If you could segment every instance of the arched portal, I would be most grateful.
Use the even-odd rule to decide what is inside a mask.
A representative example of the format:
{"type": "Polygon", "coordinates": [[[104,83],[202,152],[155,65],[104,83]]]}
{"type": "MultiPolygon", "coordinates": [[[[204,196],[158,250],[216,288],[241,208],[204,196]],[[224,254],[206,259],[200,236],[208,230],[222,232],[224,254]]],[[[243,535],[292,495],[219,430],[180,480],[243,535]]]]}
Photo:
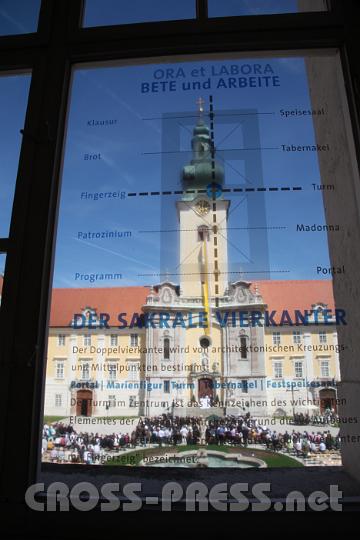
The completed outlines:
{"type": "Polygon", "coordinates": [[[324,389],[320,390],[319,394],[320,408],[320,412],[323,413],[328,409],[332,410],[332,409],[337,413],[336,393],[335,389],[326,388],[328,389],[324,389]]]}
{"type": "Polygon", "coordinates": [[[198,381],[198,399],[205,398],[205,397],[214,398],[214,390],[212,380],[211,378],[200,378],[198,381]]]}
{"type": "Polygon", "coordinates": [[[80,390],[77,392],[76,401],[76,415],[79,416],[91,416],[92,414],[92,391],[90,390],[80,390]]]}

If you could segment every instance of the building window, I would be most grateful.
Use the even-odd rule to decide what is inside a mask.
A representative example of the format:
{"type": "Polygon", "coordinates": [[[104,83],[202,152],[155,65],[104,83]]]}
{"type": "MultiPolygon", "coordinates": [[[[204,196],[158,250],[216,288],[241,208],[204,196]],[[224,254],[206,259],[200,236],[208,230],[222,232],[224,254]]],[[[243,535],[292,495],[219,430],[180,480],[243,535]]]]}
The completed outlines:
{"type": "Polygon", "coordinates": [[[165,380],[163,381],[164,387],[164,393],[170,393],[170,380],[165,380]]]}
{"type": "Polygon", "coordinates": [[[293,343],[296,344],[300,344],[301,342],[301,332],[299,331],[294,331],[293,334],[293,343]]]}
{"type": "Polygon", "coordinates": [[[323,344],[326,343],[327,343],[327,336],[326,332],[322,331],[320,331],[319,334],[319,342],[323,344]]]}
{"type": "Polygon", "coordinates": [[[82,379],[85,380],[89,380],[90,376],[90,367],[88,363],[84,363],[82,367],[82,379]]]}
{"type": "Polygon", "coordinates": [[[139,364],[138,362],[134,363],[135,362],[129,362],[129,368],[128,375],[127,379],[132,382],[134,382],[138,381],[139,377],[139,364]]]}
{"type": "Polygon", "coordinates": [[[84,335],[84,346],[91,346],[91,335],[84,335]]]}
{"type": "Polygon", "coordinates": [[[129,398],[129,407],[135,407],[137,406],[136,401],[136,395],[130,395],[129,398]]]}
{"type": "Polygon", "coordinates": [[[110,364],[108,365],[108,369],[109,379],[111,380],[115,380],[116,378],[116,364],[110,364]]]}
{"type": "Polygon", "coordinates": [[[65,346],[66,338],[67,337],[63,334],[59,334],[61,335],[58,335],[58,346],[65,346]]]}
{"type": "Polygon", "coordinates": [[[55,407],[61,407],[62,405],[62,394],[55,394],[55,407]]]}
{"type": "Polygon", "coordinates": [[[108,398],[108,405],[109,409],[111,407],[115,407],[116,405],[116,396],[114,395],[109,395],[108,398]]]}
{"type": "Polygon", "coordinates": [[[62,362],[57,362],[56,365],[56,378],[59,379],[63,379],[64,377],[64,363],[62,362]]]}
{"type": "Polygon", "coordinates": [[[164,341],[164,359],[166,359],[166,360],[170,359],[170,340],[169,338],[165,338],[164,341]]]}
{"type": "Polygon", "coordinates": [[[198,240],[200,241],[209,240],[209,229],[206,225],[202,225],[198,227],[198,240]]]}
{"type": "Polygon", "coordinates": [[[130,337],[130,346],[134,347],[138,346],[138,336],[139,338],[138,334],[131,334],[130,337]]]}
{"type": "Polygon", "coordinates": [[[111,342],[111,346],[115,347],[116,346],[118,345],[118,336],[116,335],[111,335],[110,342],[111,342]]]}
{"type": "Polygon", "coordinates": [[[272,337],[273,345],[279,345],[281,341],[281,339],[280,332],[273,332],[272,337]]]}
{"type": "Polygon", "coordinates": [[[283,376],[283,364],[281,361],[277,361],[275,362],[274,363],[274,378],[282,378],[283,376]]]}
{"type": "Polygon", "coordinates": [[[295,377],[298,378],[303,378],[303,364],[301,361],[297,361],[294,363],[295,377]]]}
{"type": "Polygon", "coordinates": [[[241,387],[242,393],[248,393],[248,383],[247,379],[245,379],[241,381],[242,389],[241,387]]]}
{"type": "Polygon", "coordinates": [[[246,337],[241,337],[240,339],[240,343],[241,359],[247,359],[247,341],[246,337]]]}
{"type": "Polygon", "coordinates": [[[329,365],[329,361],[327,360],[322,360],[321,363],[321,377],[328,378],[330,375],[329,365]]]}

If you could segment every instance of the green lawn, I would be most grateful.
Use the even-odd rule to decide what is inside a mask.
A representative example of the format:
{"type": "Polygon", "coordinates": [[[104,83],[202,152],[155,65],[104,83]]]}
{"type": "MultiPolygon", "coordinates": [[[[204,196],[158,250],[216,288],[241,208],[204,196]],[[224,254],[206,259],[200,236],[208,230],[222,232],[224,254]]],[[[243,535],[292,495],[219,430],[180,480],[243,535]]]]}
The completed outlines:
{"type": "Polygon", "coordinates": [[[60,421],[61,420],[65,417],[63,416],[53,416],[46,415],[43,419],[44,424],[49,424],[60,421]]]}

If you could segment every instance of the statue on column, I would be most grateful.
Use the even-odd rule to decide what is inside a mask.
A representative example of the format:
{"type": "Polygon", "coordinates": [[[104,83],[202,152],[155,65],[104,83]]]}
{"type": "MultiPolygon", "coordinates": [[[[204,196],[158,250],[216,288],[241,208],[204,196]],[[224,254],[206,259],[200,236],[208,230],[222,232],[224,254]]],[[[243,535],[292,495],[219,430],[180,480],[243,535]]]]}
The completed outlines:
{"type": "Polygon", "coordinates": [[[200,416],[200,424],[199,428],[200,434],[200,445],[206,445],[206,435],[207,423],[203,416],[200,416]]]}

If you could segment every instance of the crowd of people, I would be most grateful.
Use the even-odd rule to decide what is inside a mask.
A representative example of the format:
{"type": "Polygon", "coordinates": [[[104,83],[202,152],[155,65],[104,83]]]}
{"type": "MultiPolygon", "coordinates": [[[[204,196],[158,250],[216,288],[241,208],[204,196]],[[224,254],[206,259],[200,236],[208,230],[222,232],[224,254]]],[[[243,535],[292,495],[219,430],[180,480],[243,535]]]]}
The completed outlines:
{"type": "Polygon", "coordinates": [[[333,409],[327,408],[323,414],[312,415],[300,413],[295,413],[293,417],[292,422],[297,425],[334,425],[338,424],[339,420],[338,416],[333,409]]]}
{"type": "Polygon", "coordinates": [[[284,451],[300,457],[307,457],[312,454],[324,453],[340,449],[340,438],[332,436],[330,431],[319,432],[302,431],[296,430],[281,432],[276,431],[273,427],[261,425],[257,419],[247,414],[243,416],[231,416],[212,418],[206,421],[201,417],[181,417],[164,414],[158,417],[148,418],[141,418],[132,433],[115,433],[106,435],[97,433],[76,432],[73,426],[61,423],[45,424],[43,430],[43,443],[42,447],[43,455],[53,462],[75,462],[91,464],[100,462],[101,456],[106,453],[118,453],[122,450],[141,448],[157,445],[161,447],[166,446],[209,444],[214,445],[226,445],[244,447],[251,445],[259,445],[273,451],[284,451]]]}

